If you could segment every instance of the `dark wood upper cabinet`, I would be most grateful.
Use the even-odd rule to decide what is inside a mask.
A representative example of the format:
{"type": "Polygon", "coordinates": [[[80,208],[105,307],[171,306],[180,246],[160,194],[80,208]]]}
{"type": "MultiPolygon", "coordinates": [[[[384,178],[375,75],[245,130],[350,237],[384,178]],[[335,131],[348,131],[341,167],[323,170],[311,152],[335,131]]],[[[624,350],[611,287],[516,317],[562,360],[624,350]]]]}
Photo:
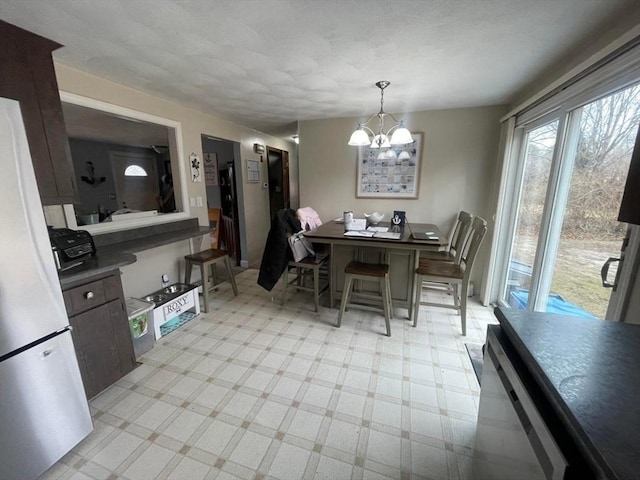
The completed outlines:
{"type": "Polygon", "coordinates": [[[618,218],[618,221],[633,224],[640,225],[640,125],[636,137],[635,144],[626,183],[618,218]]]}
{"type": "Polygon", "coordinates": [[[19,101],[41,199],[44,205],[71,203],[75,201],[76,192],[73,167],[51,53],[62,45],[0,20],[0,96],[19,101]]]}

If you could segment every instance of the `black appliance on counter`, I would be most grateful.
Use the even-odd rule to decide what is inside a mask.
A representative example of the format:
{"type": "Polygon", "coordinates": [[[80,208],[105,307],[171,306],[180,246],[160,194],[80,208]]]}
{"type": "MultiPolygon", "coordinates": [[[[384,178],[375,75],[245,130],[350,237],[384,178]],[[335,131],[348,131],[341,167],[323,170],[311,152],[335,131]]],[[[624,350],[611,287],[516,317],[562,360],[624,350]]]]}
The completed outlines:
{"type": "Polygon", "coordinates": [[[80,265],[91,258],[96,252],[94,241],[90,233],[83,230],[73,230],[65,228],[55,228],[49,227],[48,231],[56,266],[59,271],[63,271],[74,267],[80,265]]]}

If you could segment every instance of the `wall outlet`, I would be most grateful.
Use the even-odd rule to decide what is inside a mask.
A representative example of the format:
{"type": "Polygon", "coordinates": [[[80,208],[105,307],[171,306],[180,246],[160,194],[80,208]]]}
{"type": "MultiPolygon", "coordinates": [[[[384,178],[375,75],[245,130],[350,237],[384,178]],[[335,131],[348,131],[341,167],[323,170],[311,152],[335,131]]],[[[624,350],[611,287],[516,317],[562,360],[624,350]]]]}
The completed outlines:
{"type": "Polygon", "coordinates": [[[197,207],[203,207],[203,200],[202,196],[197,196],[196,199],[197,207]]]}

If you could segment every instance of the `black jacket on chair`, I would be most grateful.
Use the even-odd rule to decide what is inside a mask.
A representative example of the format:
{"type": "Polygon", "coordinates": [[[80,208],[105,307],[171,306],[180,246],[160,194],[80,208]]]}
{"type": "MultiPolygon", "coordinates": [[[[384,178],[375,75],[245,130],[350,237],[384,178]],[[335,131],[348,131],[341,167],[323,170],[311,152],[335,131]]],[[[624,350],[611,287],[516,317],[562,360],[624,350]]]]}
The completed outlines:
{"type": "Polygon", "coordinates": [[[288,242],[288,236],[302,230],[300,222],[296,216],[295,210],[291,209],[280,209],[272,221],[262,258],[258,279],[257,283],[268,291],[271,291],[283,273],[289,261],[293,259],[288,242]]]}

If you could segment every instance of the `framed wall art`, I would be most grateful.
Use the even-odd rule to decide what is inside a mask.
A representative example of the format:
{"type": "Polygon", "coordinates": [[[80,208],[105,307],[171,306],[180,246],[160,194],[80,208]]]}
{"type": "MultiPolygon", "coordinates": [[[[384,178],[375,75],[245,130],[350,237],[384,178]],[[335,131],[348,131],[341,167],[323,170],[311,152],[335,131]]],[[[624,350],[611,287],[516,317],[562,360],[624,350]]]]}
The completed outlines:
{"type": "Polygon", "coordinates": [[[260,183],[260,175],[259,162],[256,160],[251,160],[247,159],[246,161],[247,163],[248,177],[248,183],[260,183]]]}
{"type": "Polygon", "coordinates": [[[212,152],[210,153],[203,153],[204,161],[204,166],[205,184],[208,186],[218,186],[218,171],[217,153],[212,152]]]}
{"type": "Polygon", "coordinates": [[[356,198],[398,198],[417,199],[420,179],[422,133],[412,133],[414,142],[410,144],[380,149],[367,147],[358,147],[356,185],[356,198]]]}

